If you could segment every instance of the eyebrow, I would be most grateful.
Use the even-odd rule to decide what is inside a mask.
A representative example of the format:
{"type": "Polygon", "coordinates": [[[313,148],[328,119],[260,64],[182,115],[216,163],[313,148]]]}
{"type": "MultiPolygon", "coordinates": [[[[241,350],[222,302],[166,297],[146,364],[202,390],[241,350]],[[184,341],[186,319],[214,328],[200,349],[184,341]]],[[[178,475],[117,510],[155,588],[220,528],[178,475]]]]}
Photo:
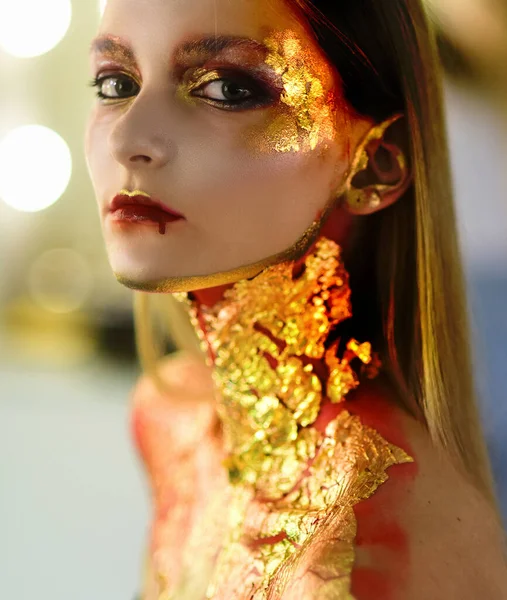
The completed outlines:
{"type": "Polygon", "coordinates": [[[128,62],[135,62],[135,55],[129,43],[117,36],[106,34],[93,39],[90,46],[90,54],[104,54],[108,55],[121,53],[128,62]]]}
{"type": "MultiPolygon", "coordinates": [[[[248,37],[228,35],[213,35],[183,42],[178,46],[175,52],[178,61],[197,55],[208,58],[216,55],[226,49],[233,47],[246,47],[253,50],[266,52],[269,49],[263,43],[248,37]]],[[[136,55],[130,44],[125,40],[116,35],[106,34],[97,37],[92,42],[90,46],[90,54],[100,54],[118,56],[125,60],[128,64],[136,64],[136,55]]]]}

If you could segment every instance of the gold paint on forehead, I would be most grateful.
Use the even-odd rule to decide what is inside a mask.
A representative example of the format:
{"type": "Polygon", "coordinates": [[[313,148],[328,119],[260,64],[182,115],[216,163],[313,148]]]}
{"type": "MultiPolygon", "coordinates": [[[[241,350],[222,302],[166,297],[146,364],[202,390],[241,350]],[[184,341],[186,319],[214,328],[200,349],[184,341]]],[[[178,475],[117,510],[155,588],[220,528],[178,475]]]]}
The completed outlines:
{"type": "Polygon", "coordinates": [[[259,151],[294,152],[307,152],[315,149],[319,144],[332,141],[336,131],[334,120],[335,92],[332,88],[333,78],[331,69],[323,57],[307,45],[303,46],[301,39],[292,31],[283,31],[265,39],[264,43],[269,51],[264,61],[282,78],[283,90],[280,100],[283,106],[263,131],[251,131],[248,136],[259,151]]]}

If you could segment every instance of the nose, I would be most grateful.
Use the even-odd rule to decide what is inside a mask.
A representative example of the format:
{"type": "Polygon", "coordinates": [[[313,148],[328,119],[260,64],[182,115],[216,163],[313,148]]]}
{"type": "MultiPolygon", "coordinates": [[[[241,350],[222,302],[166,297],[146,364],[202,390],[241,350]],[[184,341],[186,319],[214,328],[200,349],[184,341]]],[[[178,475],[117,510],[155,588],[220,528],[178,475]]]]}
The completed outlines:
{"type": "Polygon", "coordinates": [[[141,93],[118,118],[110,132],[109,139],[110,151],[115,160],[128,170],[138,169],[142,167],[154,169],[162,167],[171,162],[176,155],[176,145],[170,134],[171,111],[169,103],[155,95],[143,97],[141,93]]]}

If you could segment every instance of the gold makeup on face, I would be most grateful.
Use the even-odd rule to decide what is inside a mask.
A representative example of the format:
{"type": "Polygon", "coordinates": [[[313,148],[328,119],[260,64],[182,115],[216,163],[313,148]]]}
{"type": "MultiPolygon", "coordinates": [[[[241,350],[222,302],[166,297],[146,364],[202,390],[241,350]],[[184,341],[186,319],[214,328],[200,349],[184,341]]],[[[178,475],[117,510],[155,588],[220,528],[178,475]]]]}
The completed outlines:
{"type": "Polygon", "coordinates": [[[130,197],[139,196],[144,196],[150,198],[152,197],[147,193],[140,190],[135,190],[131,192],[125,189],[123,189],[119,192],[121,195],[125,195],[130,197]]]}
{"type": "MultiPolygon", "coordinates": [[[[325,88],[330,87],[332,74],[321,58],[309,51],[304,51],[295,33],[289,31],[280,33],[264,41],[266,47],[271,49],[264,60],[285,83],[281,101],[286,108],[283,113],[278,112],[273,121],[261,132],[257,131],[251,139],[256,149],[266,152],[284,152],[311,151],[320,143],[332,139],[335,134],[335,128],[332,120],[333,92],[324,93],[325,88]]],[[[270,266],[287,261],[296,261],[306,254],[317,238],[323,226],[334,208],[335,200],[333,196],[320,214],[294,244],[284,251],[254,263],[223,272],[193,276],[172,277],[154,281],[138,283],[116,273],[117,280],[127,287],[145,292],[166,293],[183,292],[220,286],[254,277],[270,266]]],[[[190,102],[196,102],[189,92],[206,83],[220,78],[219,71],[197,67],[189,82],[179,87],[181,97],[190,102]]]]}
{"type": "Polygon", "coordinates": [[[336,130],[334,119],[335,94],[333,88],[333,77],[331,69],[325,62],[324,58],[317,55],[316,51],[304,45],[296,33],[287,30],[266,38],[263,44],[269,49],[265,61],[282,81],[283,89],[280,99],[280,105],[274,117],[262,129],[257,127],[248,131],[248,140],[260,152],[304,152],[313,151],[319,145],[333,140],[336,130]]]}
{"type": "MultiPolygon", "coordinates": [[[[202,38],[183,42],[174,53],[173,76],[179,83],[177,90],[179,97],[195,105],[197,99],[190,95],[192,90],[221,77],[220,62],[228,65],[236,64],[239,72],[246,61],[251,72],[262,69],[265,77],[271,76],[282,92],[276,108],[270,111],[274,116],[266,128],[265,123],[250,137],[249,144],[255,150],[269,153],[290,152],[309,152],[334,136],[335,129],[332,119],[332,74],[324,60],[314,49],[305,48],[302,42],[294,32],[286,30],[266,38],[261,42],[236,36],[222,36],[202,38]],[[185,82],[185,72],[189,76],[185,82]]],[[[317,238],[322,227],[334,207],[334,197],[319,215],[290,247],[283,251],[254,263],[223,272],[199,275],[170,277],[157,280],[138,282],[119,273],[115,273],[117,280],[127,287],[138,290],[162,293],[181,292],[230,284],[239,280],[254,277],[269,266],[286,261],[294,261],[303,257],[317,238]]],[[[94,41],[92,48],[113,58],[121,59],[125,65],[137,69],[135,55],[130,46],[116,36],[103,36],[94,41]]]]}
{"type": "MultiPolygon", "coordinates": [[[[261,42],[247,37],[225,35],[188,40],[179,45],[174,54],[172,65],[175,82],[188,69],[192,70],[189,81],[180,82],[177,88],[178,98],[195,106],[196,100],[191,95],[192,91],[207,83],[221,78],[220,70],[215,65],[213,69],[206,69],[203,64],[214,59],[223,61],[231,67],[236,63],[238,70],[248,65],[246,71],[262,73],[266,79],[272,74],[273,83],[277,81],[281,92],[280,101],[273,117],[245,133],[245,138],[251,148],[261,152],[307,152],[315,149],[319,144],[332,141],[336,130],[333,118],[335,99],[333,89],[333,75],[330,67],[314,48],[305,45],[299,36],[291,30],[276,31],[261,42]]],[[[134,51],[127,42],[118,36],[107,34],[98,37],[91,43],[91,52],[119,63],[133,72],[141,79],[134,51]]]]}
{"type": "Polygon", "coordinates": [[[177,94],[180,99],[189,104],[194,105],[197,103],[197,99],[192,96],[191,93],[208,83],[215,81],[223,77],[220,72],[214,69],[212,70],[206,69],[202,67],[197,67],[191,71],[190,77],[177,87],[177,94]]]}
{"type": "Polygon", "coordinates": [[[213,60],[214,68],[210,70],[202,66],[205,60],[215,59],[230,67],[236,63],[238,70],[248,62],[248,70],[255,76],[261,73],[280,89],[280,99],[278,105],[267,119],[260,124],[250,128],[243,134],[250,148],[262,153],[277,152],[309,152],[326,142],[332,142],[337,131],[334,121],[335,93],[333,87],[333,74],[330,67],[315,49],[306,47],[299,36],[291,30],[284,30],[263,39],[262,43],[252,39],[228,36],[221,36],[186,42],[177,52],[175,64],[194,67],[189,80],[178,86],[178,96],[184,101],[195,104],[195,99],[191,95],[192,91],[223,76],[213,60]]]}

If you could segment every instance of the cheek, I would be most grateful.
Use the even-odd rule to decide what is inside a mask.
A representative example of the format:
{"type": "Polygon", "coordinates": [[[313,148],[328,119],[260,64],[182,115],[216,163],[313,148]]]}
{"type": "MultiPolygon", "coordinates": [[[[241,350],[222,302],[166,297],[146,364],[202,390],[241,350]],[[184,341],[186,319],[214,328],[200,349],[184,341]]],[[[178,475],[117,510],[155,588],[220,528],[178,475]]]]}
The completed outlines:
{"type": "Polygon", "coordinates": [[[108,128],[106,124],[98,119],[93,111],[89,117],[86,126],[84,140],[84,149],[86,162],[89,174],[93,185],[97,191],[108,184],[107,178],[107,174],[112,172],[112,158],[110,154],[107,150],[108,128]]]}
{"type": "MultiPolygon", "coordinates": [[[[275,215],[279,210],[286,217],[287,211],[295,211],[301,214],[302,221],[312,220],[335,192],[347,166],[343,144],[328,131],[317,140],[314,148],[310,147],[308,136],[302,135],[294,126],[294,119],[279,112],[268,114],[261,121],[238,130],[220,148],[193,164],[200,164],[200,174],[212,178],[206,183],[213,196],[213,205],[223,207],[232,202],[243,211],[275,215]]],[[[229,211],[234,210],[234,206],[229,206],[229,211]]],[[[339,139],[347,139],[344,134],[339,139]]]]}
{"type": "Polygon", "coordinates": [[[311,206],[322,206],[336,190],[348,166],[348,141],[350,137],[349,126],[344,112],[334,112],[331,107],[335,100],[314,107],[312,113],[282,106],[268,111],[256,122],[245,127],[236,141],[237,148],[235,154],[239,160],[243,159],[245,165],[255,165],[257,172],[253,183],[255,187],[268,186],[276,192],[278,197],[290,196],[296,205],[304,198],[304,203],[311,206]]]}
{"type": "Polygon", "coordinates": [[[290,153],[279,153],[274,152],[243,159],[239,153],[236,158],[236,185],[243,183],[247,199],[256,207],[264,207],[266,212],[287,211],[298,211],[305,220],[326,203],[332,193],[333,164],[331,152],[322,157],[316,154],[290,153]]]}
{"type": "Polygon", "coordinates": [[[311,151],[277,151],[275,145],[269,142],[269,137],[260,137],[265,144],[260,150],[243,131],[236,136],[229,138],[213,151],[197,150],[195,146],[192,159],[188,148],[188,163],[186,159],[180,164],[193,165],[192,172],[187,172],[184,185],[179,188],[186,189],[185,195],[200,230],[206,237],[234,241],[235,248],[246,243],[246,239],[262,240],[268,252],[287,248],[311,225],[334,194],[334,187],[339,169],[345,170],[345,162],[341,167],[339,146],[321,145],[311,151]]]}
{"type": "Polygon", "coordinates": [[[84,145],[85,157],[88,164],[89,165],[93,158],[96,137],[97,121],[96,109],[94,106],[90,111],[87,118],[84,135],[84,145]]]}

